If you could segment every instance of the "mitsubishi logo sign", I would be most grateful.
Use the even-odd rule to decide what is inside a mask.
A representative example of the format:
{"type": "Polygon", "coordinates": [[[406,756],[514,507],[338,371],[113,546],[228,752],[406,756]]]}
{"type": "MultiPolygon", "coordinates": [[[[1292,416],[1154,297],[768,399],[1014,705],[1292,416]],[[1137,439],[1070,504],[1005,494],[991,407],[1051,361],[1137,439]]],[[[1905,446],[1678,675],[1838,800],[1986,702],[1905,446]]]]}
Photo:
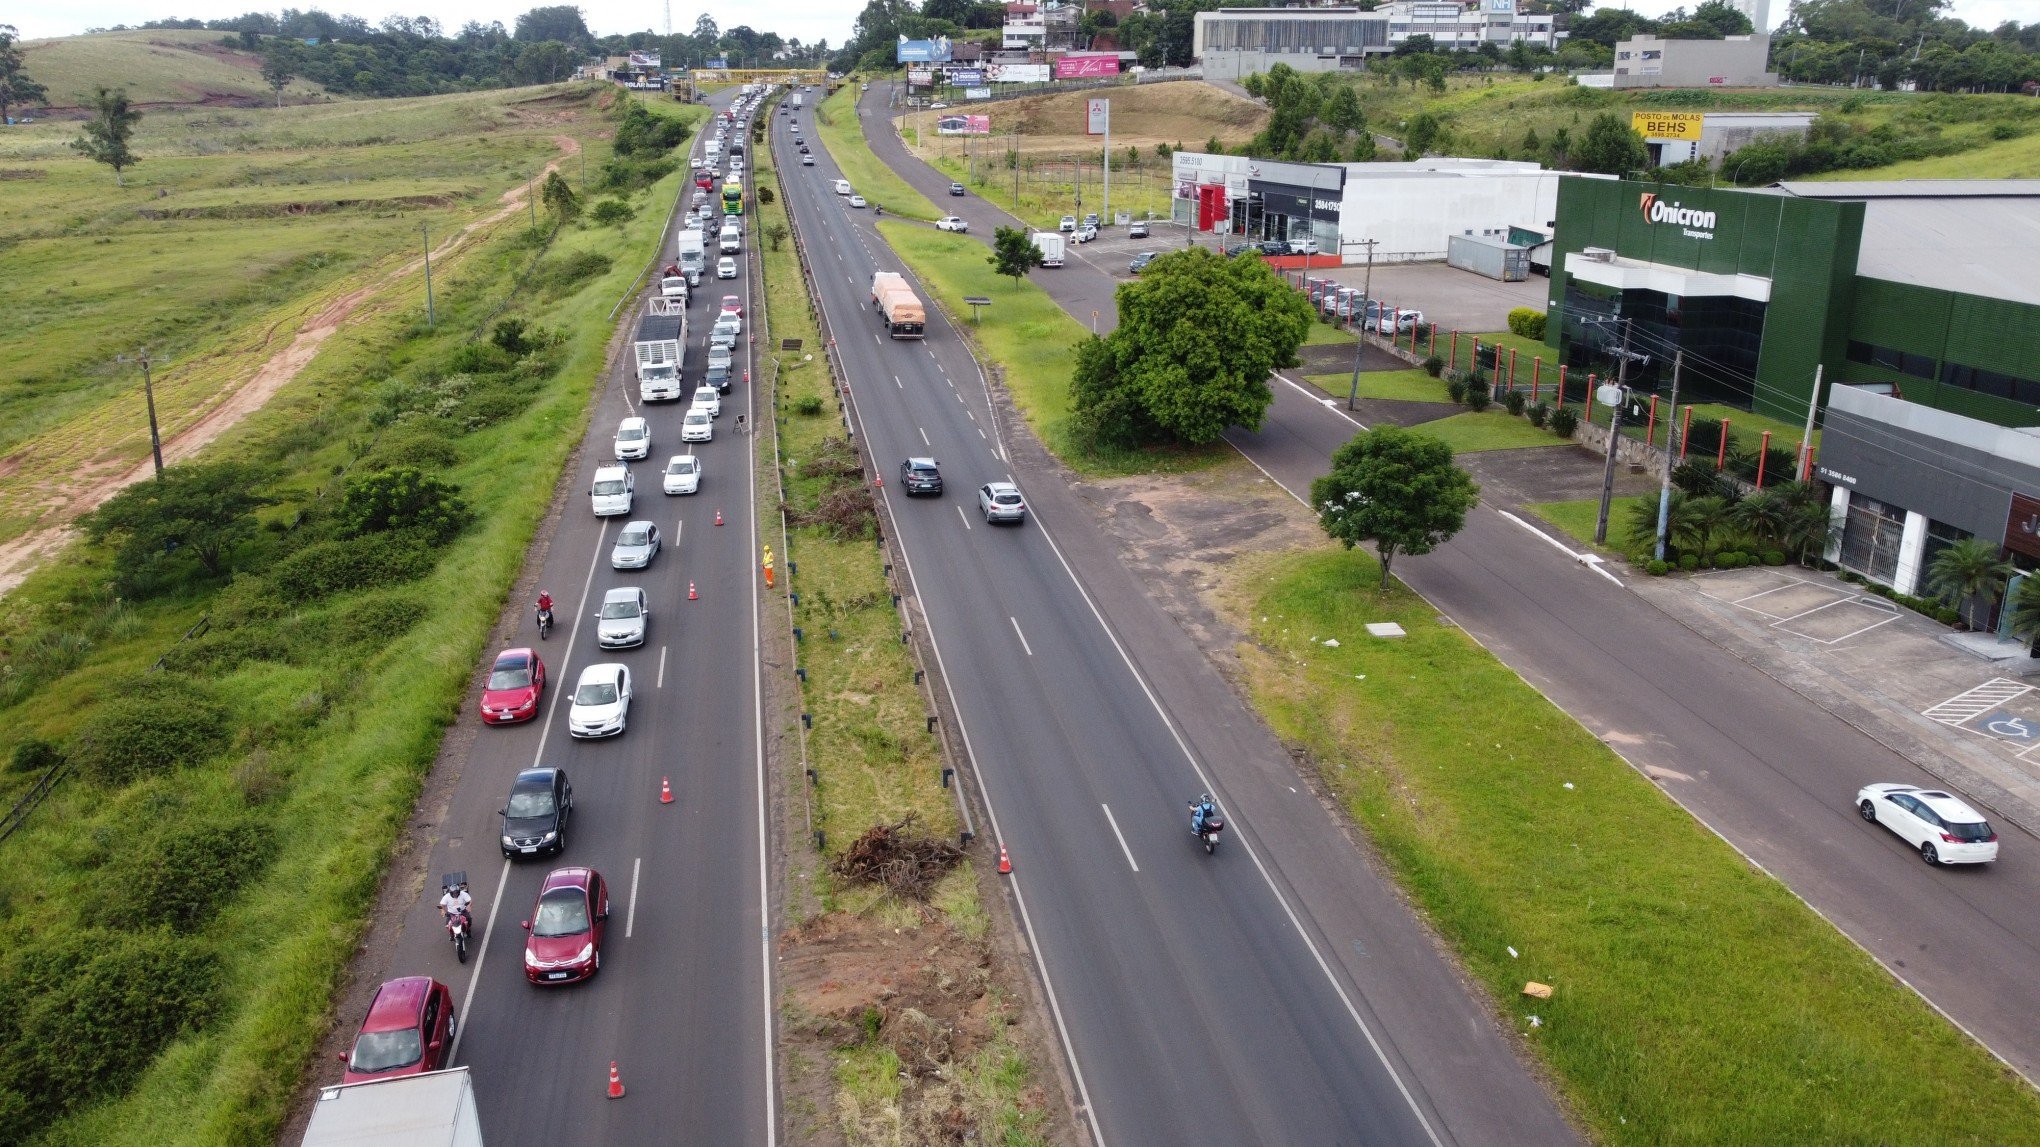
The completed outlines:
{"type": "Polygon", "coordinates": [[[1687,208],[1675,201],[1667,203],[1654,192],[1643,192],[1640,197],[1639,208],[1646,221],[1655,224],[1668,224],[1680,227],[1686,236],[1698,239],[1711,239],[1717,224],[1717,214],[1712,211],[1687,208]]]}

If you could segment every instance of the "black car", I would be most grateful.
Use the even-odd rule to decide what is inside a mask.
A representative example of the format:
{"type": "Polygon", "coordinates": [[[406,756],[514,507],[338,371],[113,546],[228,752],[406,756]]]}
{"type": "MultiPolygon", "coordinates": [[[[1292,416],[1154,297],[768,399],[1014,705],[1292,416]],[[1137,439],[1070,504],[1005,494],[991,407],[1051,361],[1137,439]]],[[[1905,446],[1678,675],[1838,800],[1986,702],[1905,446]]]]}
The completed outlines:
{"type": "Polygon", "coordinates": [[[519,773],[515,780],[506,807],[499,811],[502,818],[500,846],[504,856],[556,854],[564,850],[567,824],[573,805],[572,788],[563,769],[552,768],[532,768],[519,773]]]}
{"type": "Polygon", "coordinates": [[[1130,273],[1138,275],[1159,255],[1155,251],[1144,251],[1136,254],[1132,259],[1129,266],[1130,273]]]}
{"type": "Polygon", "coordinates": [[[952,182],[948,188],[948,194],[952,196],[963,197],[966,193],[965,186],[958,182],[952,182]]]}
{"type": "Polygon", "coordinates": [[[804,137],[796,136],[794,140],[796,144],[804,147],[804,137]]]}
{"type": "Polygon", "coordinates": [[[733,377],[729,365],[719,363],[708,366],[702,385],[712,386],[721,394],[727,395],[731,392],[733,377]]]}
{"type": "Polygon", "coordinates": [[[1255,249],[1264,256],[1282,256],[1288,254],[1288,246],[1286,242],[1275,240],[1262,241],[1255,245],[1255,249]]]}
{"type": "Polygon", "coordinates": [[[799,148],[799,153],[803,155],[809,154],[810,150],[808,146],[802,143],[799,148]]]}
{"type": "Polygon", "coordinates": [[[900,480],[902,488],[907,495],[926,494],[940,496],[943,491],[943,481],[935,460],[927,457],[908,458],[900,466],[900,480]]]}

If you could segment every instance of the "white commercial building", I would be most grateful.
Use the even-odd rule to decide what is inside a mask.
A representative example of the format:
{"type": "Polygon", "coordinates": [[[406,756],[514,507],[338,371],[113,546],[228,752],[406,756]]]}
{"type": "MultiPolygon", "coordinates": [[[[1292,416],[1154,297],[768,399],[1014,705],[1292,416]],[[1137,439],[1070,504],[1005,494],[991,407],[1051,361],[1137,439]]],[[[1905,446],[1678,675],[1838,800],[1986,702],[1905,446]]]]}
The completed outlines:
{"type": "Polygon", "coordinates": [[[1617,89],[1635,88],[1762,87],[1778,86],[1778,74],[1766,72],[1770,39],[1767,35],[1734,36],[1719,40],[1667,40],[1645,35],[1616,43],[1612,86],[1617,89]]]}
{"type": "Polygon", "coordinates": [[[1366,12],[1354,7],[1303,8],[1227,8],[1195,14],[1192,51],[1209,78],[1236,78],[1267,70],[1279,62],[1301,72],[1365,68],[1367,56],[1384,56],[1413,36],[1430,36],[1437,48],[1471,50],[1486,42],[1504,50],[1519,41],[1555,50],[1562,36],[1552,16],[1517,14],[1515,0],[1397,0],[1366,12]]]}
{"type": "Polygon", "coordinates": [[[1173,157],[1175,219],[1204,231],[1240,236],[1249,241],[1312,239],[1320,252],[1353,264],[1371,257],[1378,262],[1443,261],[1453,234],[1508,238],[1512,228],[1531,227],[1548,235],[1555,219],[1559,181],[1566,178],[1606,178],[1545,170],[1530,162],[1443,158],[1406,162],[1305,164],[1179,151],[1173,157]]]}

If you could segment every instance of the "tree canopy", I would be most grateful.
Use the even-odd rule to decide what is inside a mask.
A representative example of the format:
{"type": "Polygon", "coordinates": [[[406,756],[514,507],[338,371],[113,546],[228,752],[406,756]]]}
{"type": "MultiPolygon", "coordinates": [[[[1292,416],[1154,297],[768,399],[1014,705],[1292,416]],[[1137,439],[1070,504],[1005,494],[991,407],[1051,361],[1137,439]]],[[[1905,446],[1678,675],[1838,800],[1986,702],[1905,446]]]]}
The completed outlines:
{"type": "Polygon", "coordinates": [[[48,98],[44,85],[28,76],[23,70],[23,53],[17,45],[17,30],[13,25],[0,24],[0,127],[11,122],[11,109],[22,105],[41,104],[48,98]]]}
{"type": "Polygon", "coordinates": [[[1002,227],[995,228],[993,252],[988,260],[998,274],[1014,279],[1016,288],[1021,278],[1043,262],[1043,255],[1033,242],[1028,231],[1023,228],[1002,227]]]}
{"type": "Polygon", "coordinates": [[[1571,166],[1578,170],[1621,176],[1651,168],[1648,149],[1643,139],[1633,128],[1627,117],[1604,111],[1590,121],[1584,135],[1571,153],[1571,166]]]}
{"type": "Polygon", "coordinates": [[[211,577],[224,574],[230,549],[254,533],[253,511],[272,500],[255,493],[265,485],[262,470],[239,462],[183,463],[166,468],[158,480],[136,483],[119,491],[82,521],[86,533],[94,542],[113,540],[118,543],[117,563],[125,569],[140,570],[179,555],[193,557],[211,577]]]}
{"type": "Polygon", "coordinates": [[[141,113],[132,109],[126,90],[101,86],[96,89],[93,115],[83,126],[80,136],[71,141],[72,148],[88,158],[110,167],[115,174],[117,184],[124,185],[122,174],[124,169],[136,163],[137,159],[129,145],[135,126],[142,117],[141,113]]]}
{"type": "Polygon", "coordinates": [[[1201,248],[1168,254],[1149,264],[1141,278],[1117,288],[1118,325],[1110,335],[1080,344],[1071,395],[1078,419],[1100,444],[1128,447],[1171,441],[1194,445],[1211,443],[1233,425],[1256,430],[1273,396],[1268,383],[1270,371],[1291,361],[1314,319],[1307,298],[1289,287],[1259,258],[1218,256],[1201,248]]]}
{"type": "Polygon", "coordinates": [[[1396,554],[1424,555],[1444,543],[1463,527],[1466,514],[1477,502],[1479,487],[1454,463],[1450,446],[1427,434],[1384,423],[1354,438],[1334,451],[1331,472],[1313,482],[1310,498],[1325,532],[1349,549],[1362,542],[1374,542],[1381,565],[1381,586],[1386,588],[1396,554]]]}

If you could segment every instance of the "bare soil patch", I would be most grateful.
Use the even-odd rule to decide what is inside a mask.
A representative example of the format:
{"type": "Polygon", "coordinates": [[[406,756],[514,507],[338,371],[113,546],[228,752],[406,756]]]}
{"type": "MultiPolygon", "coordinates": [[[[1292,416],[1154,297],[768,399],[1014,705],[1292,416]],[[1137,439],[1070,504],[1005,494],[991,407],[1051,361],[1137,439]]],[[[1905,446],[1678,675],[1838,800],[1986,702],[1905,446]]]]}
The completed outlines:
{"type": "MultiPolygon", "coordinates": [[[[1000,148],[1007,147],[1006,132],[1018,130],[1018,148],[1025,153],[1097,152],[1099,141],[1085,134],[1087,98],[1103,95],[1111,100],[1113,146],[1122,152],[1129,145],[1148,152],[1157,142],[1200,149],[1213,134],[1228,145],[1248,139],[1267,123],[1268,111],[1255,102],[1201,81],[1179,81],[1097,91],[1080,91],[1029,96],[982,105],[982,110],[991,117],[1000,148]]],[[[935,119],[958,113],[958,108],[945,111],[912,113],[902,120],[925,140],[936,138],[935,119]]]]}

